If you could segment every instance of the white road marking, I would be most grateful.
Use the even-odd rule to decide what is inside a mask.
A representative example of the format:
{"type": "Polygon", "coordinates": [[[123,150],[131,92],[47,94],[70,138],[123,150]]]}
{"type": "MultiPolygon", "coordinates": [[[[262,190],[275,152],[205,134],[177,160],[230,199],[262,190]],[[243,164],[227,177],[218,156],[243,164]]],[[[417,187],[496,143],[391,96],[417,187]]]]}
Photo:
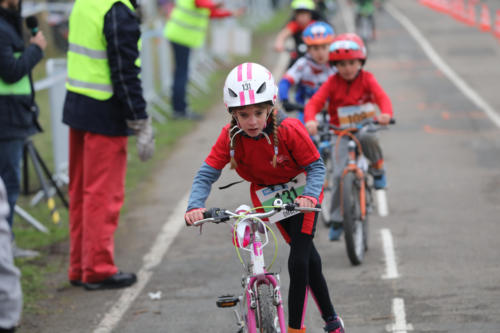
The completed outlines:
{"type": "Polygon", "coordinates": [[[407,333],[407,331],[412,331],[414,327],[410,324],[406,324],[406,318],[404,300],[401,298],[393,298],[392,310],[395,320],[394,324],[387,325],[386,329],[389,332],[403,333],[407,333]]]}
{"type": "Polygon", "coordinates": [[[391,4],[387,3],[386,6],[387,11],[401,24],[420,45],[426,54],[436,67],[438,67],[459,90],[474,104],[485,113],[496,126],[500,128],[500,115],[494,111],[494,109],[477,93],[442,59],[423,35],[413,23],[403,14],[391,4]]]}
{"type": "Polygon", "coordinates": [[[149,281],[155,268],[160,264],[165,254],[181,229],[185,225],[184,220],[184,215],[188,200],[188,193],[179,201],[172,214],[166,222],[150,250],[143,258],[143,265],[137,274],[138,279],[137,283],[130,287],[123,290],[121,295],[118,300],[105,315],[100,323],[93,332],[95,333],[106,333],[111,332],[121,319],[132,303],[142,291],[149,281]]]}
{"type": "Polygon", "coordinates": [[[398,272],[395,254],[392,235],[389,229],[381,229],[381,233],[383,245],[384,255],[385,253],[386,273],[381,277],[384,279],[395,279],[400,277],[398,272]]]}
{"type": "Polygon", "coordinates": [[[342,16],[346,30],[348,30],[345,32],[355,32],[354,14],[350,7],[346,2],[345,0],[338,0],[339,5],[340,5],[342,16]]]}
{"type": "Polygon", "coordinates": [[[389,212],[387,198],[385,189],[380,189],[375,191],[376,200],[377,204],[378,212],[379,216],[384,217],[388,216],[389,212]]]}

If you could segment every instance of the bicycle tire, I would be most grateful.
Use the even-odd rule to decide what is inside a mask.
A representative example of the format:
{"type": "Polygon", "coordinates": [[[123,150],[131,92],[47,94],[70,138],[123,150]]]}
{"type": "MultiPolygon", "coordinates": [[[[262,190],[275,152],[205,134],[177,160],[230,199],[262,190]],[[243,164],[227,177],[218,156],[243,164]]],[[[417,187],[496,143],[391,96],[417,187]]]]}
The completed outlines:
{"type": "Polygon", "coordinates": [[[365,238],[365,221],[361,221],[361,213],[359,197],[359,184],[354,173],[350,172],[343,177],[342,199],[343,203],[343,217],[344,235],[347,253],[350,261],[352,265],[360,265],[364,259],[365,245],[364,236],[365,238]]]}
{"type": "Polygon", "coordinates": [[[320,216],[323,223],[326,227],[330,227],[333,221],[331,217],[333,212],[333,206],[334,208],[333,201],[334,180],[333,171],[333,164],[331,160],[330,163],[325,163],[326,169],[326,173],[325,177],[326,181],[323,190],[323,195],[324,195],[322,204],[321,209],[322,207],[320,216]]]}
{"type": "Polygon", "coordinates": [[[277,333],[280,331],[275,328],[275,318],[277,318],[277,313],[276,308],[273,303],[273,291],[271,286],[266,284],[261,284],[257,286],[256,294],[257,304],[257,308],[255,313],[256,319],[257,332],[262,333],[277,333]]]}

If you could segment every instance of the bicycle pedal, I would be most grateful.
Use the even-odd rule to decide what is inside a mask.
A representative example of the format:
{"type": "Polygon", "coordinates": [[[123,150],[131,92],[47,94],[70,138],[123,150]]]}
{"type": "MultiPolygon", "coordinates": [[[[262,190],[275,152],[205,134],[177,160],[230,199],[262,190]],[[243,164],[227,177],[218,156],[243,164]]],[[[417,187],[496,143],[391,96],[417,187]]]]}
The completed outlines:
{"type": "Polygon", "coordinates": [[[218,308],[225,308],[232,307],[236,306],[239,301],[239,299],[237,296],[231,295],[223,295],[218,298],[216,302],[218,308]]]}

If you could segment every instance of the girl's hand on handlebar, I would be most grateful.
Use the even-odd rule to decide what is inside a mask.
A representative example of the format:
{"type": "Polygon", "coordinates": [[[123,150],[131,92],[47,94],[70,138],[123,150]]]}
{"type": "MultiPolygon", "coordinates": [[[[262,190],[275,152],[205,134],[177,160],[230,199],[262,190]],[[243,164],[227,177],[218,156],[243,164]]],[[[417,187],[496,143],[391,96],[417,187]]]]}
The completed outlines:
{"type": "Polygon", "coordinates": [[[313,120],[306,122],[305,126],[308,132],[311,136],[317,135],[318,129],[318,122],[314,120],[313,120]]]}
{"type": "Polygon", "coordinates": [[[299,207],[309,208],[313,208],[317,205],[316,204],[313,200],[315,200],[316,199],[311,197],[305,196],[300,196],[295,199],[295,203],[298,204],[299,207]]]}
{"type": "Polygon", "coordinates": [[[194,222],[204,219],[203,214],[206,210],[206,208],[196,208],[186,212],[184,217],[185,219],[186,225],[193,225],[194,222]]]}
{"type": "Polygon", "coordinates": [[[384,126],[388,125],[391,119],[391,116],[387,114],[380,114],[380,115],[377,119],[380,125],[384,126]]]}

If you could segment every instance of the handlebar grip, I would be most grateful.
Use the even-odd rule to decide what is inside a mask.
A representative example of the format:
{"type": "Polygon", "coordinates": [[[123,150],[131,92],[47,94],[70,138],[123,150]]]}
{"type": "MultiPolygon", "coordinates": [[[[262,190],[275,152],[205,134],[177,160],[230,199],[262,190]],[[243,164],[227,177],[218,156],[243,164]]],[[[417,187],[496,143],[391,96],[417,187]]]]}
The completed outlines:
{"type": "Polygon", "coordinates": [[[228,220],[229,216],[225,213],[225,209],[219,208],[211,208],[209,209],[203,213],[204,219],[211,218],[215,219],[215,223],[223,222],[228,220]]]}
{"type": "MultiPolygon", "coordinates": [[[[396,124],[396,120],[393,118],[391,118],[389,122],[389,124],[396,124]]],[[[378,125],[379,123],[379,121],[377,120],[373,122],[374,124],[378,125]]]]}

